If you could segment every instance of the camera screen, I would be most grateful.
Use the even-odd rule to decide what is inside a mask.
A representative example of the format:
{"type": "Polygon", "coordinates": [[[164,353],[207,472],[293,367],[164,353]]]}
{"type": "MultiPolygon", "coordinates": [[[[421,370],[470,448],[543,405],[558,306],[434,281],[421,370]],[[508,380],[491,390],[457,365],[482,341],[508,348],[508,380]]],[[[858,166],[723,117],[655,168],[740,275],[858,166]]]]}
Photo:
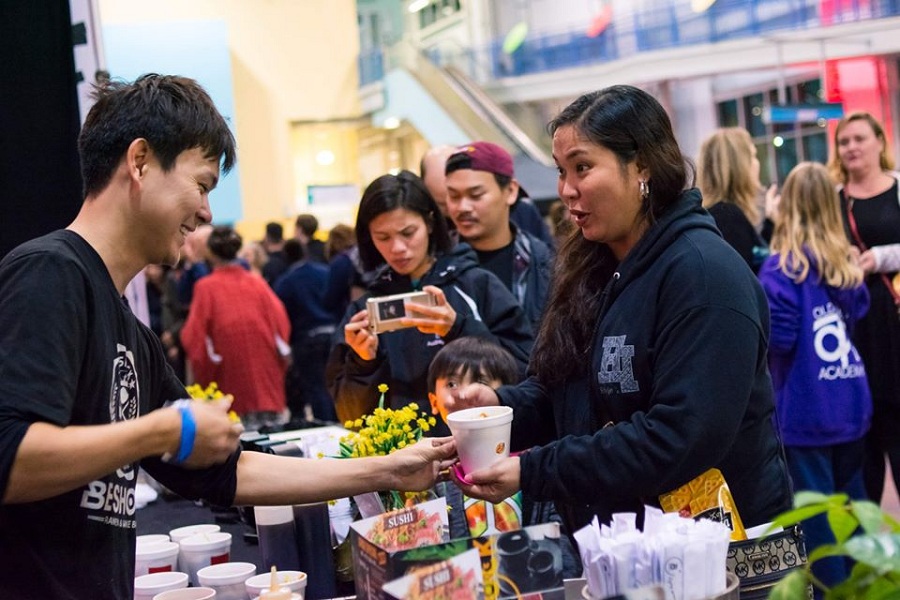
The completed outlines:
{"type": "Polygon", "coordinates": [[[406,313],[403,299],[395,299],[397,300],[383,301],[378,303],[378,316],[380,320],[384,320],[397,319],[406,316],[406,313]]]}

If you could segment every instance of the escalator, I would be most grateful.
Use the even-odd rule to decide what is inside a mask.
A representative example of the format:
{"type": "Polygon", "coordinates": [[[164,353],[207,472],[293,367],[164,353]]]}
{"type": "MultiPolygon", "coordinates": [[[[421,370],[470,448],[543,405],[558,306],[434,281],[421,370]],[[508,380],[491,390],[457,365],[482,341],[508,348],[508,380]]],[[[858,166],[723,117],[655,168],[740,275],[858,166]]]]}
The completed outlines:
{"type": "Polygon", "coordinates": [[[456,125],[466,141],[483,140],[499,144],[513,155],[517,178],[535,201],[548,200],[556,197],[555,183],[556,173],[550,150],[550,138],[541,117],[526,105],[502,106],[493,101],[481,87],[456,66],[437,66],[425,55],[409,47],[398,49],[394,47],[388,61],[400,74],[389,72],[384,79],[386,100],[390,106],[385,112],[406,119],[419,129],[431,145],[446,143],[455,137],[449,133],[434,132],[437,111],[456,125]],[[396,97],[401,94],[414,95],[420,100],[416,102],[399,102],[396,97]],[[392,81],[402,81],[406,88],[391,90],[392,81]]]}

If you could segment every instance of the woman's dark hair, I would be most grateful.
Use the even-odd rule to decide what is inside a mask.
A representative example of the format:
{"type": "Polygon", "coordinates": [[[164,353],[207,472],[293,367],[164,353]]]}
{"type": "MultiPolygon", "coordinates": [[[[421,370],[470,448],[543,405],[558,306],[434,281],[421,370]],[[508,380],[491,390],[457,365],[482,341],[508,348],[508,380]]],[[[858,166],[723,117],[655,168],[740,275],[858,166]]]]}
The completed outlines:
{"type": "MultiPolygon", "coordinates": [[[[647,222],[652,223],[675,202],[683,190],[694,182],[692,169],[680,150],[665,110],[649,93],[632,86],[618,85],[583,95],[566,107],[548,126],[551,136],[563,127],[572,127],[579,138],[610,150],[617,158],[623,173],[631,162],[649,172],[649,193],[642,201],[641,213],[647,222]]],[[[596,322],[600,308],[601,293],[619,265],[608,245],[587,240],[583,235],[573,235],[562,244],[555,265],[552,289],[532,353],[531,367],[544,382],[557,382],[588,371],[596,322]]]]}
{"type": "Polygon", "coordinates": [[[241,237],[234,229],[229,226],[215,226],[208,237],[207,246],[213,255],[225,261],[230,261],[235,259],[242,245],[243,241],[241,237]]]}
{"type": "Polygon", "coordinates": [[[222,159],[222,171],[227,173],[236,162],[236,146],[235,139],[226,122],[205,90],[194,80],[183,77],[145,74],[132,83],[111,81],[97,87],[94,92],[95,103],[88,113],[78,141],[85,198],[105,189],[130,144],[138,138],[145,138],[164,171],[169,171],[182,151],[198,148],[203,151],[206,158],[222,159]]]}
{"type": "Polygon", "coordinates": [[[518,383],[520,379],[519,369],[513,356],[506,350],[490,340],[471,336],[455,339],[446,345],[436,354],[429,367],[427,378],[429,392],[434,392],[437,379],[455,375],[464,376],[472,374],[479,378],[495,379],[506,385],[518,383]]]}
{"type": "Polygon", "coordinates": [[[356,234],[360,258],[364,269],[368,271],[374,270],[386,262],[375,246],[369,230],[370,223],[379,215],[399,209],[404,209],[421,215],[429,230],[429,253],[434,256],[445,253],[450,250],[452,245],[448,232],[446,222],[420,178],[405,169],[397,175],[384,175],[371,182],[363,194],[359,207],[356,224],[356,234]]]}

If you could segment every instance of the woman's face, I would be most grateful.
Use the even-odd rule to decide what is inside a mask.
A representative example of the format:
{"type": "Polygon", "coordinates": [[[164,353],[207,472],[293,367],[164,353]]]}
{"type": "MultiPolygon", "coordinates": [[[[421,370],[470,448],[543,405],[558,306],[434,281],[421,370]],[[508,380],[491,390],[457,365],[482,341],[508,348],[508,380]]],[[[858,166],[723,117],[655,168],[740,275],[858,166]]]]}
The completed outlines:
{"type": "Polygon", "coordinates": [[[865,120],[861,119],[847,122],[836,135],[838,157],[848,173],[861,173],[873,169],[880,170],[880,156],[885,144],[877,136],[869,123],[865,120]]]}
{"type": "Polygon", "coordinates": [[[433,262],[428,252],[430,230],[421,214],[401,208],[399,208],[376,216],[369,224],[369,231],[376,248],[388,264],[396,273],[409,276],[414,279],[420,279],[427,271],[433,262]]]}
{"type": "Polygon", "coordinates": [[[646,228],[646,223],[640,214],[641,205],[640,180],[648,180],[648,175],[645,170],[639,170],[635,162],[631,162],[623,168],[615,154],[608,149],[585,139],[570,125],[558,128],[553,137],[553,155],[559,171],[558,188],[559,196],[570,212],[572,220],[586,239],[608,244],[616,257],[621,260],[640,238],[646,228]]]}

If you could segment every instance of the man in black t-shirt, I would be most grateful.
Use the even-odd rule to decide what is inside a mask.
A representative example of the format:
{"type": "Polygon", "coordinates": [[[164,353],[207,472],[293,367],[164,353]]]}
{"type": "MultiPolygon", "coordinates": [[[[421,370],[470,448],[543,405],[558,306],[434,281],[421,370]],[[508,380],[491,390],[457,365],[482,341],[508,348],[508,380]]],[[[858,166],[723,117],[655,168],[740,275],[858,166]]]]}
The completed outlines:
{"type": "Polygon", "coordinates": [[[424,489],[433,483],[437,470],[455,449],[447,440],[430,440],[383,458],[336,461],[304,460],[239,450],[240,423],[233,423],[222,406],[193,402],[167,404],[188,394],[167,363],[159,339],[132,315],[120,298],[128,282],[148,264],[176,264],[186,235],[212,218],[208,196],[219,180],[220,166],[226,173],[235,163],[235,139],[207,94],[193,79],[147,74],[133,83],[110,83],[100,89],[79,137],[85,200],[75,220],[67,228],[22,244],[0,261],[0,527],[3,558],[0,562],[0,599],[121,599],[133,596],[136,474],[140,465],[164,485],[188,498],[204,498],[216,504],[294,504],[336,498],[379,489],[424,489]]]}
{"type": "Polygon", "coordinates": [[[536,334],[547,298],[551,272],[552,254],[549,246],[536,237],[515,226],[510,219],[510,209],[517,201],[520,189],[514,175],[512,156],[504,149],[490,142],[478,141],[461,147],[447,159],[445,168],[447,193],[446,200],[448,214],[455,224],[461,239],[475,249],[481,266],[497,275],[519,300],[536,334]]]}

